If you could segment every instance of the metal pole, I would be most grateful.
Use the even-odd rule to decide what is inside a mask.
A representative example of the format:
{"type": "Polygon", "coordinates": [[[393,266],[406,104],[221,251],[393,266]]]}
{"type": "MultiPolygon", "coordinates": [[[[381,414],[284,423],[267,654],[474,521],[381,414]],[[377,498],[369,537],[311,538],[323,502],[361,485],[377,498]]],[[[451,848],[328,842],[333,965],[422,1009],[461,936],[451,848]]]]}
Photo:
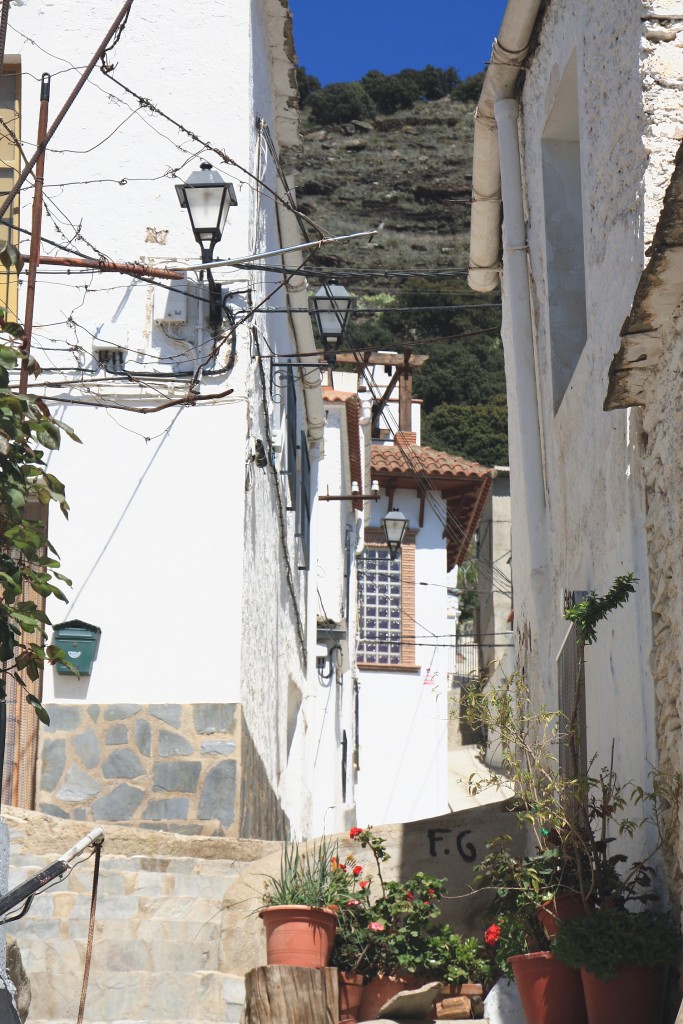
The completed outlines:
{"type": "Polygon", "coordinates": [[[98,61],[102,57],[121,24],[127,16],[134,0],[126,0],[126,2],[112,25],[54,121],[48,130],[41,145],[27,162],[18,179],[5,198],[0,208],[0,219],[4,216],[21,187],[37,163],[40,156],[46,147],[81,90],[98,61]]]}
{"type": "Polygon", "coordinates": [[[21,348],[22,356],[19,384],[19,393],[26,394],[28,386],[28,358],[30,354],[35,297],[36,275],[39,261],[42,219],[45,152],[44,140],[46,135],[50,90],[50,75],[45,73],[41,79],[40,108],[38,130],[38,149],[39,155],[36,166],[34,197],[33,201],[31,239],[28,268],[28,277],[24,326],[24,335],[21,348]]]}
{"type": "MultiPolygon", "coordinates": [[[[181,281],[185,279],[185,272],[127,262],[118,262],[101,259],[94,259],[70,257],[39,255],[38,260],[39,265],[46,265],[90,269],[100,272],[114,272],[126,275],[148,277],[181,281]]],[[[31,257],[23,257],[27,260],[31,257]]]]}

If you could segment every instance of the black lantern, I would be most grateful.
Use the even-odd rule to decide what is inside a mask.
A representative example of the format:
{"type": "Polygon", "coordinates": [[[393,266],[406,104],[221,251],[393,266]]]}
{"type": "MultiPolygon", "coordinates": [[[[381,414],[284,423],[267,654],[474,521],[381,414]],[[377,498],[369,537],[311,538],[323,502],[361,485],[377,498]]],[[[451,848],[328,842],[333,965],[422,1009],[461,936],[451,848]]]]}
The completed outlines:
{"type": "MultiPolygon", "coordinates": [[[[175,186],[181,207],[188,210],[194,236],[201,248],[203,264],[213,261],[214,247],[221,239],[230,208],[237,205],[236,195],[233,185],[225,180],[208,162],[201,162],[201,170],[192,172],[186,182],[175,186]]],[[[215,282],[211,271],[208,267],[206,271],[209,285],[209,322],[213,328],[219,327],[223,320],[220,285],[215,282]]]]}
{"type": "Polygon", "coordinates": [[[401,547],[408,524],[408,520],[398,509],[394,508],[381,520],[384,531],[387,545],[392,560],[396,557],[401,547]]]}
{"type": "Polygon", "coordinates": [[[221,238],[230,208],[237,205],[236,195],[233,185],[225,180],[208,162],[202,162],[199,171],[192,172],[186,182],[175,186],[181,207],[188,210],[195,239],[208,255],[208,262],[213,256],[213,248],[221,238]]]}
{"type": "Polygon", "coordinates": [[[355,303],[355,299],[344,287],[334,280],[330,280],[321,287],[315,294],[313,298],[313,311],[327,361],[330,366],[336,365],[336,353],[342,341],[351,311],[355,303]]]}

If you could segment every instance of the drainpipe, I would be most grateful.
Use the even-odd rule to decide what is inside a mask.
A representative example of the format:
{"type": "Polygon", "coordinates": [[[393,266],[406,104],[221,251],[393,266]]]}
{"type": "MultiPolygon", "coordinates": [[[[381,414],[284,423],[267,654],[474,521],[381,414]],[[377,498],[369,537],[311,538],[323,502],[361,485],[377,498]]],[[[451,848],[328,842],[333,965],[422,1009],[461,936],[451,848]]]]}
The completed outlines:
{"type": "MultiPolygon", "coordinates": [[[[322,457],[325,416],[322,393],[319,356],[316,350],[308,303],[306,280],[301,274],[293,274],[286,287],[290,321],[293,329],[295,344],[300,361],[311,365],[311,371],[303,370],[302,379],[306,416],[308,438],[312,449],[318,447],[322,457]]],[[[285,201],[276,203],[280,238],[284,248],[300,244],[301,239],[295,217],[284,205],[290,203],[291,197],[285,194],[284,184],[278,176],[277,189],[279,199],[285,201]]],[[[301,253],[286,252],[281,255],[285,269],[295,271],[300,266],[301,253]]]]}
{"type": "Polygon", "coordinates": [[[494,42],[492,53],[475,115],[471,215],[469,288],[479,292],[490,292],[498,286],[500,278],[500,265],[501,187],[496,118],[494,114],[494,105],[498,99],[514,97],[534,29],[544,0],[508,0],[498,37],[494,42]]]}
{"type": "Polygon", "coordinates": [[[547,565],[546,505],[534,352],[532,318],[518,125],[519,108],[515,99],[499,99],[495,106],[501,176],[502,200],[505,213],[503,224],[503,240],[506,305],[510,315],[511,337],[506,364],[511,371],[508,388],[516,396],[517,424],[517,450],[521,456],[518,468],[523,492],[530,572],[537,572],[547,565]]]}

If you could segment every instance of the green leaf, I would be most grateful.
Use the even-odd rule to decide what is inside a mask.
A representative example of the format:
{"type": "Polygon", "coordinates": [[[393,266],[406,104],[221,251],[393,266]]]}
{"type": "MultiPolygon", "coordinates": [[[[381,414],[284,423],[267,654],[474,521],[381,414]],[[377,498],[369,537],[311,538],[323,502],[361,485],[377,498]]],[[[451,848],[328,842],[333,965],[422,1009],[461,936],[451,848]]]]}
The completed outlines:
{"type": "Polygon", "coordinates": [[[17,363],[18,357],[18,352],[13,348],[7,345],[0,345],[0,365],[8,369],[13,369],[17,363]]]}
{"type": "Polygon", "coordinates": [[[33,708],[39,720],[44,724],[49,726],[50,722],[50,718],[48,713],[44,707],[36,697],[32,694],[26,694],[26,702],[33,708]]]}
{"type": "Polygon", "coordinates": [[[35,428],[35,433],[38,441],[48,449],[55,450],[60,447],[61,439],[61,435],[59,427],[53,422],[49,420],[44,420],[39,422],[35,428]]]}

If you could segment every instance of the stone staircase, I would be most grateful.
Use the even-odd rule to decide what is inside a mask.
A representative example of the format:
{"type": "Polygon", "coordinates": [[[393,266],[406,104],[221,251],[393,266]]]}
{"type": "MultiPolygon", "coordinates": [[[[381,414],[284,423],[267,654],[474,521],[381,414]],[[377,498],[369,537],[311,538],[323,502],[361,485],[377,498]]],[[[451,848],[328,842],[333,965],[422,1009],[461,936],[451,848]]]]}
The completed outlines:
{"type": "MultiPolygon", "coordinates": [[[[226,973],[221,967],[223,933],[225,925],[224,896],[242,872],[274,844],[245,843],[247,856],[243,859],[216,856],[218,840],[202,840],[211,847],[211,857],[167,855],[163,853],[119,854],[107,828],[99,881],[95,934],[85,1017],[92,1024],[239,1024],[244,994],[243,975],[226,973]]],[[[93,861],[79,865],[67,879],[35,899],[28,916],[9,926],[18,943],[33,992],[27,1024],[74,1024],[79,1004],[89,917],[93,861]]],[[[56,859],[54,854],[34,852],[20,842],[11,844],[10,886],[14,886],[56,859]]],[[[147,847],[158,845],[159,833],[138,832],[147,847]]],[[[202,839],[192,837],[191,850],[201,849],[202,839]]],[[[237,841],[228,841],[229,848],[242,852],[237,841]]],[[[70,842],[54,844],[61,853],[70,842]]],[[[170,837],[175,843],[187,837],[170,837]]]]}

